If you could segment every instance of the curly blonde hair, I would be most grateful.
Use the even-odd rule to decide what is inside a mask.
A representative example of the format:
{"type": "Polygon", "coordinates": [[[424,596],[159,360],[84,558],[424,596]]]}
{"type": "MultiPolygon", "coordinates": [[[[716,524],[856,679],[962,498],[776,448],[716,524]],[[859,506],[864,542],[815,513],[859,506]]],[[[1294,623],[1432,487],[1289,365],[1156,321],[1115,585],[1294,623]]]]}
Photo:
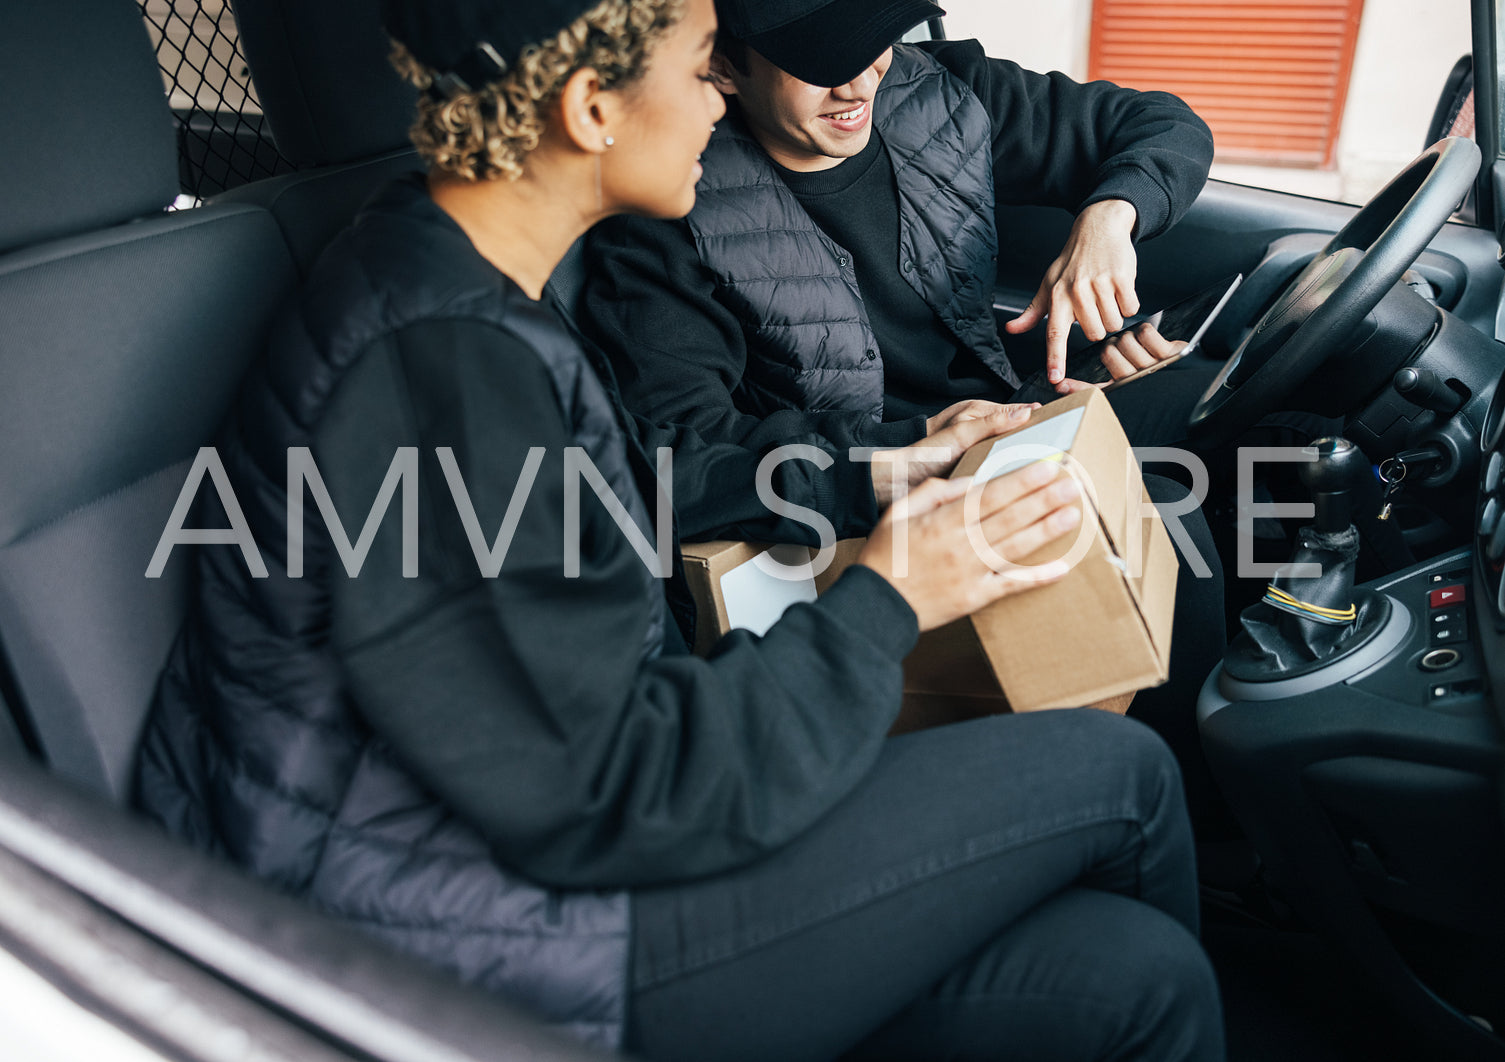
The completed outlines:
{"type": "Polygon", "coordinates": [[[391,60],[398,72],[421,91],[416,122],[409,135],[421,156],[435,169],[470,180],[515,179],[522,174],[522,160],[537,146],[545,127],[547,110],[577,69],[594,68],[606,89],[621,88],[643,75],[650,49],[683,16],[684,0],[602,0],[553,38],[527,47],[504,76],[482,87],[442,99],[429,91],[439,73],[419,62],[400,42],[395,42],[391,60]]]}

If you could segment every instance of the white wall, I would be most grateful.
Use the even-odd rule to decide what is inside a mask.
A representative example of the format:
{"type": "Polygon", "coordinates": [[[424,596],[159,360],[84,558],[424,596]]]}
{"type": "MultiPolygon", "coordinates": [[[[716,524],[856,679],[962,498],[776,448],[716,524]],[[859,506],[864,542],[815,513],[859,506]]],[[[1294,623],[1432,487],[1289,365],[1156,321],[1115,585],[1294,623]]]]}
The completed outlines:
{"type": "Polygon", "coordinates": [[[1340,197],[1352,202],[1363,202],[1423,149],[1428,124],[1450,69],[1459,57],[1471,51],[1469,5],[1461,0],[1437,0],[1424,6],[1412,0],[1366,0],[1355,58],[1354,69],[1337,151],[1341,185],[1340,197]]]}
{"type": "Polygon", "coordinates": [[[1088,44],[1090,37],[1091,0],[936,0],[948,12],[945,21],[947,36],[952,39],[979,38],[992,56],[1011,59],[1030,69],[1044,71],[1059,70],[1081,80],[1086,76],[1088,44]]]}
{"type": "MultiPolygon", "coordinates": [[[[1362,203],[1422,149],[1425,131],[1446,77],[1456,59],[1471,49],[1469,0],[1366,0],[1334,170],[1214,164],[1213,177],[1323,197],[1362,203]]],[[[947,11],[946,25],[949,38],[979,37],[992,55],[1012,59],[1033,70],[1061,70],[1078,79],[1086,78],[1092,0],[938,0],[947,11]]]]}

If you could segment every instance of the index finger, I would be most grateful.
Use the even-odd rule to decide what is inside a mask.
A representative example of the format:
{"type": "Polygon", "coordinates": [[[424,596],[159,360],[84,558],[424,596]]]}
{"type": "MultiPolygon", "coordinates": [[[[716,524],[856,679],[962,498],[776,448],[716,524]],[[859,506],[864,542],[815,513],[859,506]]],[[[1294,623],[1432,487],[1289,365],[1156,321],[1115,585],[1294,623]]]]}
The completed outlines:
{"type": "Polygon", "coordinates": [[[1046,330],[1047,363],[1047,377],[1051,383],[1058,383],[1064,378],[1068,339],[1074,318],[1069,298],[1064,292],[1052,292],[1046,330]]]}
{"type": "Polygon", "coordinates": [[[958,452],[966,450],[987,438],[1005,433],[1028,420],[1029,409],[1022,404],[998,405],[985,415],[956,420],[943,429],[928,437],[924,442],[929,447],[944,446],[954,447],[958,452]]]}
{"type": "Polygon", "coordinates": [[[974,503],[980,506],[978,513],[982,519],[986,519],[1016,504],[1028,496],[1056,482],[1065,474],[1064,465],[1059,461],[1044,459],[1032,461],[1023,467],[987,480],[979,480],[974,476],[967,492],[968,499],[975,495],[979,500],[974,503]]]}

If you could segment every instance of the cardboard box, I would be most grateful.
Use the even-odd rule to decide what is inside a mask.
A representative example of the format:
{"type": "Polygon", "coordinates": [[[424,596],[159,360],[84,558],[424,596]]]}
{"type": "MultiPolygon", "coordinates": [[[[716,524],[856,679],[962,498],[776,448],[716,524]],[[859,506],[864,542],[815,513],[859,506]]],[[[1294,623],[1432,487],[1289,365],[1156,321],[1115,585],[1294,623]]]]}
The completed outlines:
{"type": "MultiPolygon", "coordinates": [[[[1029,424],[1008,435],[981,443],[964,455],[954,474],[991,477],[1038,458],[1060,460],[1082,484],[1088,502],[1079,534],[1020,561],[1035,565],[1067,554],[1074,562],[1070,573],[1056,584],[1007,597],[964,619],[924,634],[904,663],[904,705],[893,733],[1001,712],[1087,705],[1123,713],[1135,692],[1166,680],[1178,564],[1167,531],[1148,499],[1126,438],[1102,392],[1095,389],[1055,401],[1037,411],[1029,424]]],[[[776,547],[728,541],[684,545],[686,572],[699,609],[695,651],[702,654],[732,626],[765,631],[790,603],[813,600],[855,560],[865,542],[857,539],[838,542],[835,561],[822,573],[792,582],[772,575],[757,560],[771,549],[784,565],[806,564],[812,554],[806,547],[776,547]]]]}
{"type": "MultiPolygon", "coordinates": [[[[792,581],[770,576],[757,561],[766,555],[786,566],[807,565],[815,552],[805,547],[777,546],[728,540],[682,544],[682,554],[687,578],[698,609],[694,651],[704,657],[717,640],[733,628],[746,628],[762,634],[790,604],[816,599],[857,559],[866,539],[839,540],[832,563],[820,573],[792,581]]],[[[896,734],[1011,710],[968,621],[964,620],[921,635],[917,648],[905,659],[903,706],[890,733],[896,734]]]]}
{"type": "MultiPolygon", "coordinates": [[[[920,635],[916,646],[904,660],[903,703],[891,732],[897,734],[1013,710],[969,616],[920,635]]],[[[816,580],[817,590],[823,592],[857,556],[866,541],[860,538],[838,542],[835,560],[816,580]]],[[[1129,690],[1091,702],[1084,705],[1121,714],[1128,710],[1135,691],[1129,690]]]]}
{"type": "MultiPolygon", "coordinates": [[[[938,629],[921,633],[916,646],[903,661],[903,704],[890,733],[897,734],[1012,711],[969,620],[961,619],[938,629]]],[[[838,541],[832,563],[814,579],[818,593],[824,593],[850,564],[855,562],[867,540],[861,538],[838,541]]]]}
{"type": "Polygon", "coordinates": [[[762,635],[792,604],[816,600],[817,592],[813,573],[796,581],[778,577],[773,566],[759,560],[766,555],[786,567],[809,565],[810,551],[804,546],[770,545],[725,540],[683,544],[681,552],[687,580],[697,607],[694,653],[704,656],[718,639],[733,628],[745,628],[762,635]]]}
{"type": "Polygon", "coordinates": [[[971,448],[952,474],[986,480],[1038,459],[1060,460],[1084,488],[1084,517],[1078,533],[1020,560],[1033,565],[1064,557],[1072,564],[1070,572],[1056,584],[1003,598],[968,618],[1012,708],[1021,711],[1094,703],[1162,683],[1167,679],[1178,563],[1166,529],[1147,496],[1129,444],[1107,400],[1098,389],[1090,389],[1045,405],[1024,427],[971,448]]]}

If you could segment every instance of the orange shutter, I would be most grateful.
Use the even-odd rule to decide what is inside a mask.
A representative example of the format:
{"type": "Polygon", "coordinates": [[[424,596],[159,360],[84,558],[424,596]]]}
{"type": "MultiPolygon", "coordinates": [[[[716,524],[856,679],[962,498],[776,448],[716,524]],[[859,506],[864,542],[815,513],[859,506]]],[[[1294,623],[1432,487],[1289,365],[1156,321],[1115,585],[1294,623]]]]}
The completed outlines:
{"type": "Polygon", "coordinates": [[[1211,126],[1221,160],[1331,166],[1352,67],[1364,0],[1094,0],[1088,76],[1137,88],[1167,90],[1183,98],[1211,126]]]}

